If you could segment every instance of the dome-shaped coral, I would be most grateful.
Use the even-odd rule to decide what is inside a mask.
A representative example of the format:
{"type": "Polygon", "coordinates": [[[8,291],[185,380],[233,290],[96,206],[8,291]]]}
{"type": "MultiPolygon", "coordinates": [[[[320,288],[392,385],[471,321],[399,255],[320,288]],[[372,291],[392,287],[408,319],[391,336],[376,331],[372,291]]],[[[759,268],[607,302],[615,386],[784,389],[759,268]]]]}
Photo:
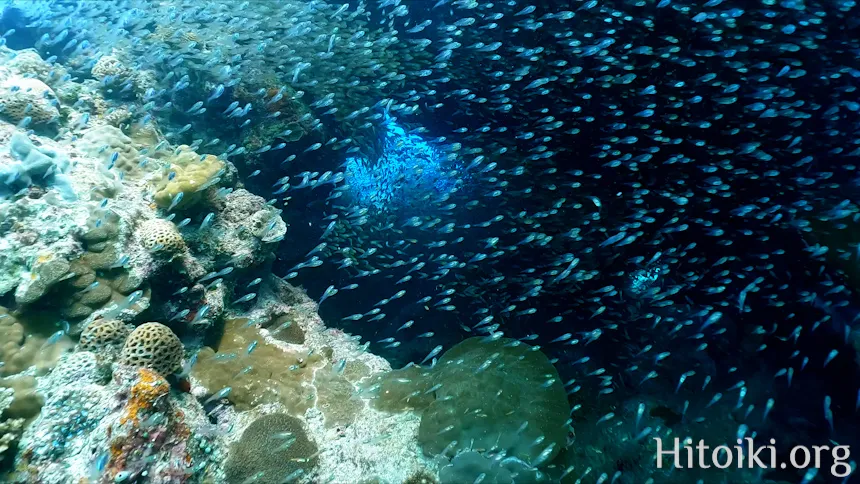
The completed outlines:
{"type": "Polygon", "coordinates": [[[14,122],[18,122],[29,116],[34,124],[47,124],[60,116],[57,107],[58,101],[53,90],[40,80],[34,78],[12,77],[2,82],[0,86],[0,103],[4,104],[3,114],[14,122]]]}
{"type": "Polygon", "coordinates": [[[141,157],[132,140],[119,129],[114,126],[96,126],[86,131],[76,142],[76,146],[84,153],[91,157],[101,160],[106,164],[115,156],[114,167],[133,177],[138,176],[142,171],[140,167],[141,157]]]}
{"type": "Polygon", "coordinates": [[[169,221],[161,219],[151,219],[141,224],[137,230],[137,236],[142,246],[146,249],[151,251],[160,248],[159,252],[163,252],[167,254],[175,254],[184,250],[185,244],[181,234],[173,223],[169,221]]]}
{"type": "Polygon", "coordinates": [[[120,349],[129,335],[130,331],[126,324],[118,320],[112,320],[100,319],[90,323],[82,332],[79,343],[79,349],[83,351],[90,351],[94,352],[107,350],[110,351],[120,349]]]}
{"type": "Polygon", "coordinates": [[[120,361],[125,365],[148,368],[165,376],[173,373],[180,369],[184,348],[178,337],[166,326],[156,322],[150,322],[137,327],[128,337],[123,348],[120,361]]]}

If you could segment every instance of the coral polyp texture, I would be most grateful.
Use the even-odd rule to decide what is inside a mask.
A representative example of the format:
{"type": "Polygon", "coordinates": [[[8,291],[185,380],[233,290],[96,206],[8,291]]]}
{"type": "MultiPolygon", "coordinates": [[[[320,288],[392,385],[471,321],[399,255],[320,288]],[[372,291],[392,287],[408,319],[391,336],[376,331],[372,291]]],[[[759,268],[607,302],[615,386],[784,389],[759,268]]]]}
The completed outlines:
{"type": "Polygon", "coordinates": [[[162,251],[168,254],[176,254],[182,252],[185,248],[184,239],[174,223],[161,219],[152,219],[141,223],[137,230],[137,235],[143,248],[149,251],[156,252],[162,251]]]}
{"type": "Polygon", "coordinates": [[[81,333],[79,341],[79,349],[82,351],[87,351],[98,353],[111,351],[116,352],[122,349],[131,331],[126,323],[116,320],[98,319],[88,324],[86,328],[81,333]]]}
{"type": "Polygon", "coordinates": [[[149,322],[136,327],[128,336],[121,351],[120,362],[124,365],[147,368],[167,377],[180,368],[184,349],[183,344],[170,328],[160,323],[149,322]]]}

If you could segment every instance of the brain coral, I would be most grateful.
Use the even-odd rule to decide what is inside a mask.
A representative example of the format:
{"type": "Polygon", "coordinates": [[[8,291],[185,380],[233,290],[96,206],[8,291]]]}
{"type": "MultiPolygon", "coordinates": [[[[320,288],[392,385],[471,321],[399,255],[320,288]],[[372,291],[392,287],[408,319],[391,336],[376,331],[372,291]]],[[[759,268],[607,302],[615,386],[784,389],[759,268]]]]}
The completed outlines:
{"type": "Polygon", "coordinates": [[[164,376],[170,375],[180,369],[184,349],[180,340],[168,327],[156,322],[150,322],[137,327],[128,337],[122,350],[120,362],[126,365],[151,369],[164,376]]]}
{"type": "Polygon", "coordinates": [[[114,351],[122,347],[130,333],[129,329],[123,321],[100,319],[90,323],[83,331],[80,337],[79,346],[79,350],[92,352],[103,351],[114,351]]]}
{"type": "Polygon", "coordinates": [[[226,478],[229,483],[253,482],[259,484],[279,484],[285,482],[298,482],[300,476],[306,476],[318,463],[316,444],[309,439],[299,419],[285,414],[275,413],[258,418],[244,431],[241,438],[234,446],[225,465],[226,478]]]}
{"type": "Polygon", "coordinates": [[[183,251],[185,247],[184,241],[175,224],[169,221],[161,219],[151,219],[142,223],[137,230],[137,236],[142,246],[146,249],[151,251],[156,249],[158,246],[162,246],[161,251],[167,254],[175,254],[183,251]]]}
{"type": "Polygon", "coordinates": [[[59,117],[59,112],[57,106],[59,102],[53,90],[40,80],[33,78],[16,77],[14,76],[7,79],[0,84],[0,103],[4,104],[3,114],[14,122],[19,122],[26,117],[30,117],[33,124],[48,124],[59,117]]]}

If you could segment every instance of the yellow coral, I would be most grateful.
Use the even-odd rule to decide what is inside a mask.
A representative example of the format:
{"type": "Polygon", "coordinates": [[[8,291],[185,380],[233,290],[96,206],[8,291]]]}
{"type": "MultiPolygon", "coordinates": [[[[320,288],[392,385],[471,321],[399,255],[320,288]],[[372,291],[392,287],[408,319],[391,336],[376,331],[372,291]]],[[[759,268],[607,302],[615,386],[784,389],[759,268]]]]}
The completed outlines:
{"type": "Polygon", "coordinates": [[[134,426],[138,425],[138,414],[143,410],[151,409],[159,398],[165,397],[169,392],[169,385],[167,381],[156,372],[145,368],[138,369],[139,381],[132,386],[129,399],[125,407],[126,412],[120,420],[121,425],[131,420],[134,426]]]}
{"type": "Polygon", "coordinates": [[[219,179],[225,168],[224,162],[212,155],[199,155],[186,145],[181,145],[169,161],[169,166],[156,188],[154,199],[158,206],[164,208],[169,207],[179,193],[183,193],[183,198],[175,207],[179,209],[187,208],[199,201],[203,190],[218,183],[219,179]]]}

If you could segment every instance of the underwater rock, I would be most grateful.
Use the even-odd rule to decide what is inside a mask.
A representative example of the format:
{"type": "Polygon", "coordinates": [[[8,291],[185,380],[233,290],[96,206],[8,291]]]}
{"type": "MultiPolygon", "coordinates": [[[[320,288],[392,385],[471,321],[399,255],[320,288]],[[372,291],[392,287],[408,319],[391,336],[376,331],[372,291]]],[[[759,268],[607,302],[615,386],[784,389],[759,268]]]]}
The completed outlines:
{"type": "Polygon", "coordinates": [[[238,189],[226,195],[222,200],[217,202],[218,212],[212,227],[193,238],[195,252],[215,260],[216,265],[229,264],[240,270],[260,265],[272,259],[279,243],[287,231],[287,227],[278,210],[267,204],[263,198],[252,194],[243,189],[238,189]]]}

